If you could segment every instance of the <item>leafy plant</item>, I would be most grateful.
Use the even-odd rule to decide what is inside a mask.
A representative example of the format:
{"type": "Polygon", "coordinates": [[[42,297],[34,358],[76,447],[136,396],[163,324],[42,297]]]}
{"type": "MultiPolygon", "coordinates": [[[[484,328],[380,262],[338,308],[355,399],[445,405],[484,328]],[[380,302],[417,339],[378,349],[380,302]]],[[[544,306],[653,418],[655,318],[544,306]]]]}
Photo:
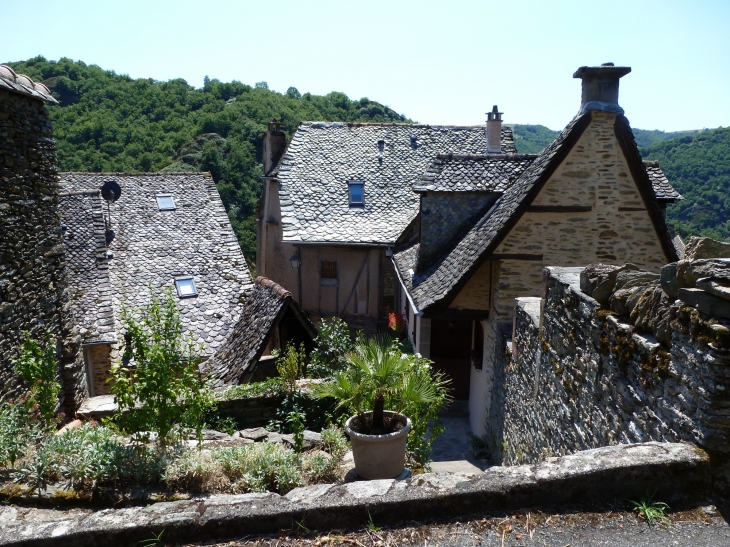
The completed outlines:
{"type": "Polygon", "coordinates": [[[10,404],[0,406],[0,468],[9,463],[11,467],[15,466],[16,461],[22,457],[41,435],[40,429],[37,420],[33,420],[25,406],[24,401],[17,402],[11,401],[10,404]]]}
{"type": "Polygon", "coordinates": [[[190,337],[185,337],[176,300],[173,296],[172,289],[168,288],[162,300],[153,296],[150,303],[136,314],[127,309],[123,310],[123,322],[126,330],[123,361],[112,367],[112,392],[120,410],[113,418],[114,423],[125,433],[136,433],[144,431],[157,432],[158,443],[164,448],[172,442],[185,436],[189,430],[194,430],[201,441],[205,413],[214,403],[212,392],[199,378],[200,348],[196,346],[190,337]]]}
{"type": "Polygon", "coordinates": [[[321,431],[331,420],[339,418],[344,411],[336,409],[336,402],[332,399],[317,397],[305,391],[296,391],[286,396],[277,409],[276,418],[270,421],[265,428],[282,433],[294,433],[289,418],[290,413],[297,409],[301,410],[305,416],[305,427],[310,430],[321,431]]]}
{"type": "Polygon", "coordinates": [[[304,480],[297,456],[293,451],[278,444],[264,442],[238,447],[231,447],[223,448],[214,453],[214,458],[221,466],[223,471],[233,484],[234,491],[255,492],[274,491],[284,494],[294,488],[303,484],[304,480]]]}
{"type": "Polygon", "coordinates": [[[315,341],[315,347],[309,355],[310,361],[308,368],[308,375],[312,377],[329,377],[334,371],[343,369],[347,365],[345,355],[353,350],[354,344],[350,334],[349,328],[343,320],[337,317],[329,319],[322,319],[318,325],[318,331],[315,341]]]}
{"type": "Polygon", "coordinates": [[[152,537],[141,541],[139,543],[146,546],[160,544],[162,541],[162,536],[164,532],[164,529],[157,534],[152,533],[152,537]]]}
{"type": "Polygon", "coordinates": [[[56,359],[56,348],[54,335],[47,330],[39,341],[32,338],[29,332],[24,331],[19,356],[13,360],[14,369],[30,387],[26,403],[29,409],[38,412],[45,427],[53,427],[57,424],[56,413],[59,403],[59,395],[61,391],[61,385],[57,379],[58,373],[56,359]]]}
{"type": "Polygon", "coordinates": [[[302,377],[306,368],[304,347],[302,344],[299,349],[294,345],[289,344],[286,348],[284,355],[277,360],[276,367],[281,378],[285,389],[289,393],[293,393],[296,389],[296,380],[302,377]]]}
{"type": "Polygon", "coordinates": [[[348,442],[342,430],[334,425],[331,425],[321,431],[322,436],[323,450],[330,454],[334,457],[339,460],[344,456],[348,449],[348,442]]]}
{"type": "Polygon", "coordinates": [[[645,518],[648,524],[652,524],[656,521],[666,524],[671,524],[665,512],[670,509],[666,503],[654,500],[654,494],[648,495],[644,497],[639,501],[628,500],[633,506],[633,510],[645,518]]]}
{"type": "Polygon", "coordinates": [[[315,386],[314,393],[322,397],[333,397],[339,400],[339,405],[349,408],[357,414],[362,432],[367,432],[365,410],[372,410],[372,422],[369,434],[380,434],[392,432],[401,413],[410,412],[412,422],[420,410],[427,410],[430,415],[436,407],[445,403],[448,399],[446,388],[448,381],[437,374],[432,374],[428,363],[416,356],[399,353],[387,335],[377,335],[369,340],[357,343],[354,350],[347,355],[348,367],[336,373],[331,381],[315,386]],[[396,413],[385,423],[384,413],[386,406],[396,413]]]}
{"type": "Polygon", "coordinates": [[[487,457],[490,453],[490,448],[491,448],[488,435],[477,436],[469,433],[468,441],[469,447],[473,457],[478,458],[487,457]]]}
{"type": "Polygon", "coordinates": [[[293,436],[294,449],[296,453],[301,453],[303,449],[305,422],[305,415],[299,408],[295,408],[292,412],[289,413],[288,420],[292,430],[293,436]]]}

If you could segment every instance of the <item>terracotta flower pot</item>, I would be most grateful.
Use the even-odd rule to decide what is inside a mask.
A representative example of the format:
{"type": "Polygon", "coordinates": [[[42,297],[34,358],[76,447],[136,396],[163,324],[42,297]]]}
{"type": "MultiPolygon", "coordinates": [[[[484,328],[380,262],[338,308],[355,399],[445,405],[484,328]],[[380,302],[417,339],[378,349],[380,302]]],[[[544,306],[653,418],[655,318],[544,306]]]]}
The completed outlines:
{"type": "MultiPolygon", "coordinates": [[[[400,420],[405,426],[397,432],[381,435],[366,435],[352,430],[350,424],[357,416],[353,416],[346,422],[346,431],[350,438],[356,471],[362,477],[368,479],[392,479],[401,474],[404,468],[407,438],[408,433],[411,429],[411,421],[406,417],[401,415],[400,420]]],[[[395,413],[391,411],[384,411],[387,419],[395,413]]],[[[370,415],[373,413],[369,412],[364,415],[370,415]]]]}

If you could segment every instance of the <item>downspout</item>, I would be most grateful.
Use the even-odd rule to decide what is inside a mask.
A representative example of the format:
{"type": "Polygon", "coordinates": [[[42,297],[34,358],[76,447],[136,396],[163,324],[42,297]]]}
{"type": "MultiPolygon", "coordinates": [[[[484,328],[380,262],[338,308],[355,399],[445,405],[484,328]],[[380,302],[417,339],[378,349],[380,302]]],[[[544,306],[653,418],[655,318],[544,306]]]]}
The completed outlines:
{"type": "Polygon", "coordinates": [[[298,301],[303,310],[304,306],[302,298],[302,273],[301,273],[303,261],[303,257],[301,249],[298,245],[296,248],[298,254],[300,258],[300,263],[297,269],[298,273],[298,301]]]}

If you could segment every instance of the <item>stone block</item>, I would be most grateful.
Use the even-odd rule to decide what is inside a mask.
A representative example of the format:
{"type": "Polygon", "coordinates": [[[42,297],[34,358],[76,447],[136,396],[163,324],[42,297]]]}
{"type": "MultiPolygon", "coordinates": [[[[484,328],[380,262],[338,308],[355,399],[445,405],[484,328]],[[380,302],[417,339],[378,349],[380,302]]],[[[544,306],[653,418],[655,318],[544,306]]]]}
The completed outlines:
{"type": "Polygon", "coordinates": [[[730,319],[730,302],[709,294],[703,290],[698,288],[680,288],[679,295],[680,300],[706,314],[720,317],[730,319]]]}
{"type": "Polygon", "coordinates": [[[676,299],[678,296],[678,291],[680,287],[677,277],[677,262],[665,265],[661,270],[660,275],[660,280],[661,286],[665,293],[669,296],[676,299]]]}
{"type": "Polygon", "coordinates": [[[609,299],[614,290],[618,274],[622,272],[639,270],[639,267],[633,264],[626,264],[623,266],[617,266],[600,264],[586,266],[580,275],[580,288],[582,292],[592,297],[601,304],[605,306],[609,304],[609,299]]]}
{"type": "Polygon", "coordinates": [[[707,278],[699,278],[696,283],[697,288],[699,288],[719,298],[730,301],[730,280],[707,278]]]}
{"type": "Polygon", "coordinates": [[[692,261],[688,260],[680,260],[677,264],[677,277],[680,287],[694,288],[698,279],[703,278],[710,278],[730,280],[730,259],[715,258],[717,259],[701,259],[692,261]]]}
{"type": "Polygon", "coordinates": [[[699,259],[722,258],[730,258],[730,243],[717,241],[706,237],[697,237],[693,236],[686,245],[684,258],[691,261],[699,259]]]}

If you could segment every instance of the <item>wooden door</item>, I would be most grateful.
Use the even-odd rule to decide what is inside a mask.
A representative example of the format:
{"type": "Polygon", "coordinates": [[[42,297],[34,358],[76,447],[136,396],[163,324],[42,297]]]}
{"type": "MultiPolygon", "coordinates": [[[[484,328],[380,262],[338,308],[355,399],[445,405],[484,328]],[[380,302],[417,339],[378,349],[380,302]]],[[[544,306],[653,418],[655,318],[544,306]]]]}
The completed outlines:
{"type": "Polygon", "coordinates": [[[465,400],[469,398],[469,391],[471,360],[470,356],[472,337],[472,320],[464,321],[432,319],[431,324],[431,358],[434,362],[434,368],[443,373],[451,379],[451,395],[456,399],[465,400]]]}

